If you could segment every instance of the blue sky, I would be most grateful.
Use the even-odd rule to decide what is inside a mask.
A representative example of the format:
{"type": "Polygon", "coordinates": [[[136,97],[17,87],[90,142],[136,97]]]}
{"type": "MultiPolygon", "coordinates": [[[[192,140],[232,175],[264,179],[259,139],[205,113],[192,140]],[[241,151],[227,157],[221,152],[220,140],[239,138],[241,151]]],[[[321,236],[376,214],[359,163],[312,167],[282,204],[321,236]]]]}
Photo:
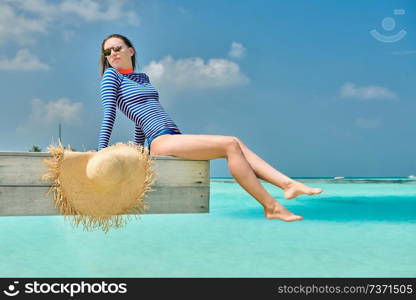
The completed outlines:
{"type": "MultiPolygon", "coordinates": [[[[62,124],[62,141],[81,151],[97,148],[102,111],[99,95],[99,50],[102,39],[113,33],[120,33],[131,39],[136,48],[139,67],[137,71],[147,73],[160,95],[160,102],[184,134],[213,134],[237,136],[266,161],[289,176],[401,176],[416,175],[416,129],[414,116],[416,111],[416,1],[410,1],[209,1],[91,1],[1,0],[0,5],[0,75],[2,95],[0,151],[26,151],[36,144],[45,151],[49,144],[58,137],[58,122],[62,124]],[[396,41],[386,42],[387,37],[397,36],[404,31],[404,35],[396,41]],[[374,37],[370,30],[376,30],[386,38],[374,37]]],[[[133,123],[119,111],[110,143],[133,141],[133,123]]],[[[211,161],[211,176],[230,176],[225,159],[211,161]]]]}

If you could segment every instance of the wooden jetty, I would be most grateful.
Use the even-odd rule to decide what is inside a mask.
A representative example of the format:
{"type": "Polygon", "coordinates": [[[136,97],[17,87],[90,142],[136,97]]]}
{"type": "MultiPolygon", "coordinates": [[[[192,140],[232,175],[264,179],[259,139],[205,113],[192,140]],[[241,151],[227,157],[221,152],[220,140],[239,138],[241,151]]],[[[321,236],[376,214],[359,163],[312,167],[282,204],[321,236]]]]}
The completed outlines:
{"type": "MultiPolygon", "coordinates": [[[[209,213],[210,180],[209,175],[210,164],[208,160],[191,160],[170,156],[155,156],[153,166],[156,173],[155,181],[151,188],[155,191],[149,192],[145,198],[150,207],[145,213],[149,214],[178,213],[209,213]]],[[[46,195],[51,185],[40,178],[46,170],[43,160],[53,157],[47,152],[0,152],[0,216],[26,216],[59,215],[58,211],[55,207],[52,192],[46,195]]]]}

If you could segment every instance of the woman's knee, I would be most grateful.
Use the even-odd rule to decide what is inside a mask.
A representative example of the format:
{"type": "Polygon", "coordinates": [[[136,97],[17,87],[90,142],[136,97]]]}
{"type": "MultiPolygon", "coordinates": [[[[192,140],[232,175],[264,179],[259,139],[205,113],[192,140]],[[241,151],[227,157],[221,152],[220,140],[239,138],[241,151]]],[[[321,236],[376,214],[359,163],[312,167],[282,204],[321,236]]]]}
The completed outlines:
{"type": "Polygon", "coordinates": [[[224,143],[227,154],[230,153],[241,152],[240,141],[237,137],[231,136],[227,136],[225,139],[224,143]]]}

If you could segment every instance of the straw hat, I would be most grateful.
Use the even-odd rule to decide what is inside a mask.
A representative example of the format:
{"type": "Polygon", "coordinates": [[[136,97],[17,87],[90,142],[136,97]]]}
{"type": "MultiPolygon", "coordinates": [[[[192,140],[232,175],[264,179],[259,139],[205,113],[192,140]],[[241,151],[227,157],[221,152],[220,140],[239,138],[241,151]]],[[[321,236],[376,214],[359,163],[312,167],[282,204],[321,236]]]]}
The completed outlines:
{"type": "MultiPolygon", "coordinates": [[[[52,185],[47,194],[53,190],[55,205],[65,217],[72,216],[72,224],[77,225],[81,222],[84,226],[84,230],[90,230],[100,227],[105,233],[111,228],[118,228],[128,223],[122,215],[142,213],[148,208],[148,204],[144,201],[144,197],[151,189],[154,177],[154,173],[151,167],[152,162],[148,149],[130,142],[127,144],[119,143],[105,148],[97,152],[78,152],[63,148],[62,143],[57,146],[50,145],[48,149],[52,155],[52,159],[43,160],[47,167],[47,171],[42,176],[42,180],[52,181],[52,185]]],[[[123,216],[130,220],[130,215],[123,216]]]]}

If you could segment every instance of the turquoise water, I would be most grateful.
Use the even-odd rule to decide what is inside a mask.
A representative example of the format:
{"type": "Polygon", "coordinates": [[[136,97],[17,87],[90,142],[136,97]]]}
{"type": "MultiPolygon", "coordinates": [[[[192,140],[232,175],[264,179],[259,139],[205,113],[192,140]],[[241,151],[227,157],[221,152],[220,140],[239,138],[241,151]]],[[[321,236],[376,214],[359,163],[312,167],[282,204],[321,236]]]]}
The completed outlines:
{"type": "Polygon", "coordinates": [[[265,219],[260,205],[235,182],[218,178],[211,181],[210,214],[187,214],[145,215],[139,220],[132,220],[124,229],[112,230],[107,234],[100,232],[85,232],[81,229],[74,229],[59,216],[45,217],[0,217],[0,277],[416,277],[416,180],[396,183],[370,181],[362,183],[310,180],[307,184],[313,187],[322,187],[325,191],[322,195],[302,196],[290,201],[284,200],[280,189],[267,183],[263,183],[267,190],[292,211],[305,217],[303,221],[291,223],[265,219]]]}

